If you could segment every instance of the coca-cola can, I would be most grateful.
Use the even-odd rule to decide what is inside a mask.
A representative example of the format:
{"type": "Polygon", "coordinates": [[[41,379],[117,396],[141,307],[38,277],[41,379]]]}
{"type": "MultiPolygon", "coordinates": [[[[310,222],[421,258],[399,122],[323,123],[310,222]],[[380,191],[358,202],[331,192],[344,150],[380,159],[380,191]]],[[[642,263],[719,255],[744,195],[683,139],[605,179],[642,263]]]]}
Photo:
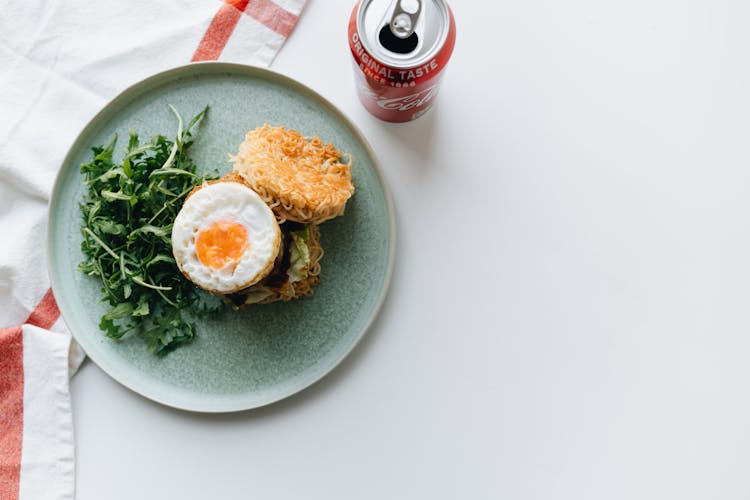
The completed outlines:
{"type": "Polygon", "coordinates": [[[456,32],[453,14],[444,0],[362,0],[354,7],[349,24],[349,43],[355,68],[355,82],[359,99],[370,113],[383,120],[391,122],[404,122],[416,119],[428,110],[434,102],[444,71],[454,48],[456,32]]]}

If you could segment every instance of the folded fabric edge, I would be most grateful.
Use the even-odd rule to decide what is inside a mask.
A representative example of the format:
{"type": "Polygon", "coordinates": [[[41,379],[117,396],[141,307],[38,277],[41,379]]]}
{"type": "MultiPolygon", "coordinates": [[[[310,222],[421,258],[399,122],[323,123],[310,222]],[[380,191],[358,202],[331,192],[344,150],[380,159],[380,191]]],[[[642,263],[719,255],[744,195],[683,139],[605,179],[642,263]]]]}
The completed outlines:
{"type": "Polygon", "coordinates": [[[74,432],[69,381],[69,366],[72,338],[68,332],[56,332],[28,324],[23,327],[23,408],[23,433],[18,500],[48,498],[50,492],[54,492],[54,499],[73,500],[75,484],[75,455],[74,432]]]}

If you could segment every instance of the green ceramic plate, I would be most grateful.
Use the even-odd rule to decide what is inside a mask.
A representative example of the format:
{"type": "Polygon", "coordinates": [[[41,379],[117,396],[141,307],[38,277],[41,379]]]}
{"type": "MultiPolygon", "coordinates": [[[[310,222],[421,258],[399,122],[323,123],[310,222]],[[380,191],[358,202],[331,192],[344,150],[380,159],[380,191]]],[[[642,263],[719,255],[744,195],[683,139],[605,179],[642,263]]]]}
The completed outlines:
{"type": "Polygon", "coordinates": [[[395,225],[392,203],[372,151],[358,130],[334,106],[313,91],[288,77],[263,69],[227,63],[199,63],[175,68],[151,77],[127,89],[98,113],[77,138],[60,169],[50,204],[48,251],[52,287],[66,324],[92,360],[117,381],[148,398],[170,406],[195,411],[220,412],[244,410],[272,403],[302,390],[328,373],[349,353],[371,324],[384,298],[393,265],[395,225]],[[317,135],[355,157],[352,168],[356,191],[343,216],[320,225],[325,255],[322,262],[322,281],[313,296],[296,301],[254,307],[238,312],[229,311],[198,323],[196,340],[161,359],[149,353],[140,338],[117,342],[106,338],[97,326],[107,306],[101,302],[100,283],[75,269],[82,258],[79,204],[85,192],[78,166],[91,158],[90,146],[105,143],[114,132],[121,138],[114,155],[121,159],[128,132],[132,127],[144,138],[159,133],[173,137],[177,126],[167,104],[172,104],[187,119],[209,104],[209,113],[198,129],[191,155],[204,170],[230,171],[227,154],[236,150],[246,131],[266,123],[294,128],[306,135],[317,135]]]}

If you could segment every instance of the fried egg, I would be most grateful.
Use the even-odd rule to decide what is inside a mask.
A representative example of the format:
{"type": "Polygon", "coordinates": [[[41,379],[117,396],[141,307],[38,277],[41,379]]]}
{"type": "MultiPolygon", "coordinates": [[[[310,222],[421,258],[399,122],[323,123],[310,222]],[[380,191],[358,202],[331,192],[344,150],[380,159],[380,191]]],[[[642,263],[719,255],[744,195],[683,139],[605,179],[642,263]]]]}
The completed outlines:
{"type": "Polygon", "coordinates": [[[188,279],[198,286],[211,292],[221,294],[233,293],[255,284],[271,272],[281,244],[281,233],[277,220],[269,207],[252,189],[240,182],[219,180],[196,189],[185,201],[174,222],[172,233],[173,254],[179,269],[188,279]]]}

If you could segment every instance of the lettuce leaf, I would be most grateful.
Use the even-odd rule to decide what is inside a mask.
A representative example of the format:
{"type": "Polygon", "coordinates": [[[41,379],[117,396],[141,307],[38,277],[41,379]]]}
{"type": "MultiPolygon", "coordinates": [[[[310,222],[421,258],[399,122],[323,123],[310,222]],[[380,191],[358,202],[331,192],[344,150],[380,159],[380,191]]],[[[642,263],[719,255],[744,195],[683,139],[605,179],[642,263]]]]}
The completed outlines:
{"type": "Polygon", "coordinates": [[[272,295],[272,291],[264,287],[260,286],[255,286],[242,293],[244,300],[243,304],[248,305],[258,303],[262,301],[272,295]]]}
{"type": "Polygon", "coordinates": [[[307,278],[310,264],[310,252],[306,242],[309,240],[309,229],[306,225],[303,229],[289,233],[291,237],[290,254],[290,266],[287,272],[291,283],[299,282],[307,278]]]}

